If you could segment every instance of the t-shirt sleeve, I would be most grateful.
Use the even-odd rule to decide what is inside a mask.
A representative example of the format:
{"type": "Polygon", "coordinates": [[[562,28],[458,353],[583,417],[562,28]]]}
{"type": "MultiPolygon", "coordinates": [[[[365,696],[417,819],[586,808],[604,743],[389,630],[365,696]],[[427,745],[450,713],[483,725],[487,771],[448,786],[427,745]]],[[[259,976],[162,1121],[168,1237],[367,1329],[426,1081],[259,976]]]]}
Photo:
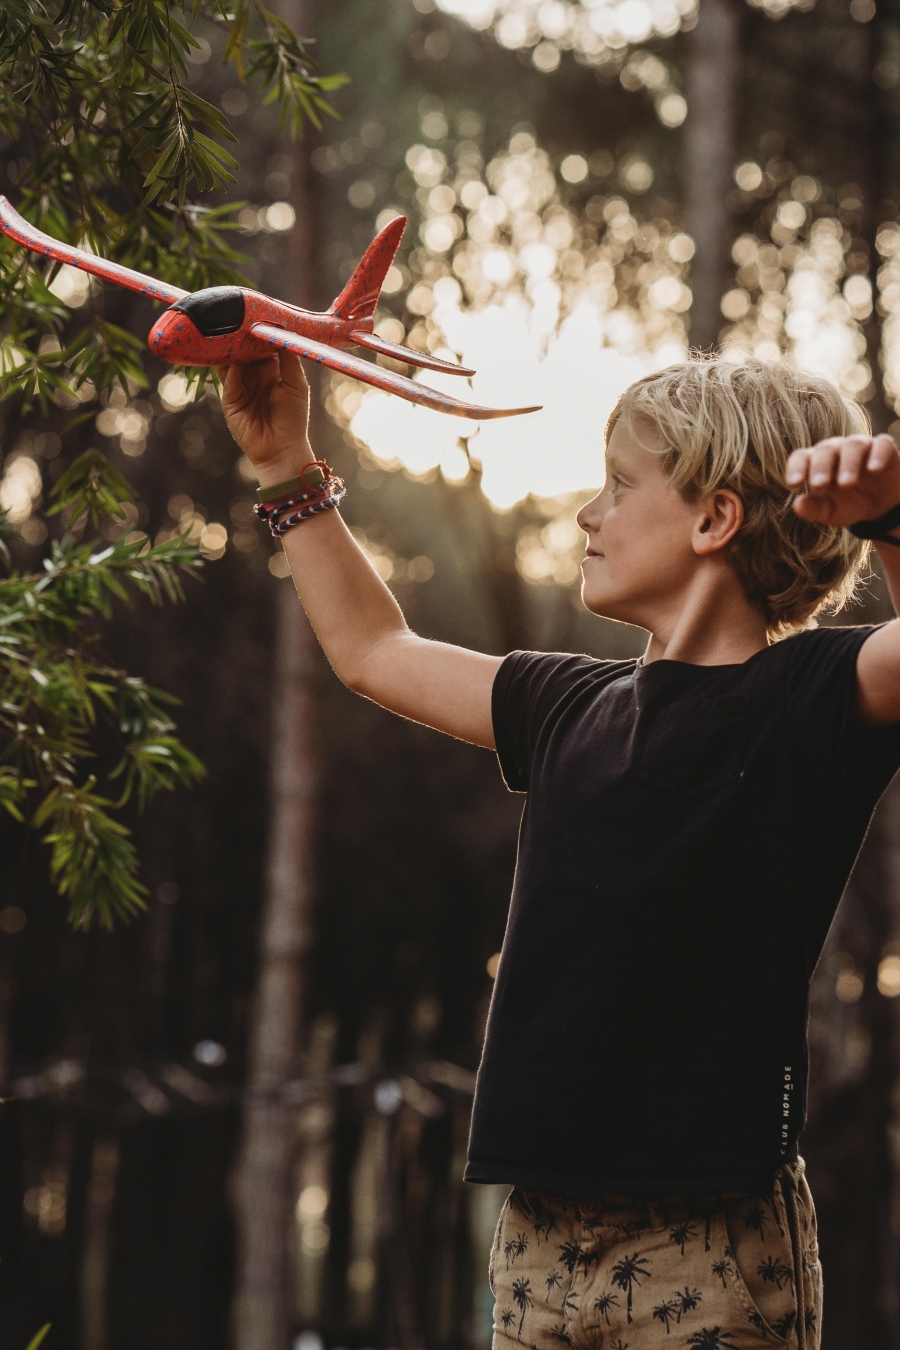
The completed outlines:
{"type": "Polygon", "coordinates": [[[567,654],[518,651],[507,656],[496,674],[492,690],[492,715],[496,749],[504,781],[511,791],[524,792],[528,790],[531,764],[538,735],[586,665],[591,665],[591,658],[567,654]]]}
{"type": "Polygon", "coordinates": [[[832,779],[850,779],[870,785],[879,795],[900,767],[900,722],[884,727],[867,727],[858,714],[856,668],[859,651],[877,626],[819,628],[788,640],[791,649],[786,685],[786,713],[789,732],[804,755],[810,768],[832,779]]]}

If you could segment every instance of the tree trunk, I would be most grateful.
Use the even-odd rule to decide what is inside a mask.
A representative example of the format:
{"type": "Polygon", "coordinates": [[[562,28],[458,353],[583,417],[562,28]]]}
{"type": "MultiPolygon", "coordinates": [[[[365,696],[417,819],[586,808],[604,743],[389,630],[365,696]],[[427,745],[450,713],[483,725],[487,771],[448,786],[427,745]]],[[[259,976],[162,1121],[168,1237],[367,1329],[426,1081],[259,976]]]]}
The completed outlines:
{"type": "MultiPolygon", "coordinates": [[[[294,1154],[297,1134],[294,1108],[278,1100],[276,1085],[295,1075],[299,1067],[304,1013],[305,962],[312,933],[313,846],[316,769],[313,752],[314,700],[312,681],[316,642],[290,582],[278,584],[272,728],[270,826],[258,973],[250,1035],[247,1079],[260,1095],[248,1097],[244,1111],[244,1131],[237,1200],[238,1241],[235,1340],[237,1350],[285,1350],[290,1334],[291,1300],[288,1248],[294,1154]]],[[[303,143],[293,147],[296,222],[289,241],[288,280],[281,295],[291,302],[311,307],[313,218],[308,147],[303,143]]],[[[298,35],[308,38],[313,30],[312,0],[281,0],[280,13],[298,35]]]]}
{"type": "Polygon", "coordinates": [[[687,81],[688,114],[685,137],[687,198],[687,229],[697,246],[691,274],[693,301],[690,313],[690,337],[692,348],[714,350],[723,321],[720,306],[725,287],[733,226],[727,201],[735,158],[735,129],[740,77],[740,25],[739,0],[700,0],[698,23],[690,35],[687,81]]]}

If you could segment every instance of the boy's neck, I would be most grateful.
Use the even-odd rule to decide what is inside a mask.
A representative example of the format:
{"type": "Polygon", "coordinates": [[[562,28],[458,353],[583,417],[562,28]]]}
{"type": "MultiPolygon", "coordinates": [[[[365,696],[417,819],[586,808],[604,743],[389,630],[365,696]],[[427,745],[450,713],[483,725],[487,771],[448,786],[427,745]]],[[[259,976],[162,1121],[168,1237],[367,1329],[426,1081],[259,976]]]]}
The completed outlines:
{"type": "Polygon", "coordinates": [[[654,626],[643,660],[645,666],[661,659],[705,666],[740,664],[769,645],[765,618],[759,608],[749,601],[730,567],[704,569],[694,577],[680,603],[672,612],[660,616],[660,622],[654,626]]]}

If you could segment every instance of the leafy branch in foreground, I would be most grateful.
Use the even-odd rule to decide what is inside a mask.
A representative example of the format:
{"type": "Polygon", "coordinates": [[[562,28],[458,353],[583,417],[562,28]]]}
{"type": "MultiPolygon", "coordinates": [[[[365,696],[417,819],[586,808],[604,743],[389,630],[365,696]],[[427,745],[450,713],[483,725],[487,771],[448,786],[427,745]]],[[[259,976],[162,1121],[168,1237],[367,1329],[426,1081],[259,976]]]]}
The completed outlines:
{"type": "MultiPolygon", "coordinates": [[[[181,576],[201,565],[196,548],[185,535],[151,547],[143,535],[131,536],[98,549],[96,542],[79,542],[71,532],[54,545],[41,574],[13,573],[0,582],[0,809],[40,830],[52,851],[50,869],[59,894],[68,901],[70,922],[77,928],[112,927],[115,919],[129,919],[144,906],[144,889],[137,877],[138,863],[129,828],[117,814],[130,805],[141,811],[156,792],[194,783],[204,774],[201,763],[178,739],[168,710],[178,701],[107,662],[89,628],[91,618],[110,616],[114,600],[129,602],[136,591],[157,604],[182,598],[181,576]],[[101,772],[118,796],[106,795],[97,788],[101,772]],[[108,762],[108,767],[85,774],[86,765],[108,762]]],[[[78,459],[56,484],[54,510],[68,510],[71,521],[89,512],[93,519],[118,517],[131,489],[95,451],[78,459]]]]}
{"type": "MultiPolygon", "coordinates": [[[[233,182],[237,163],[225,144],[236,141],[224,112],[191,88],[192,58],[206,46],[205,29],[243,81],[255,82],[264,101],[276,103],[295,136],[307,121],[318,127],[322,114],[337,115],[326,96],[345,82],[345,76],[318,74],[308,42],[255,0],[120,0],[5,0],[0,7],[0,136],[18,210],[50,234],[191,290],[241,281],[238,269],[246,259],[225,241],[236,227],[233,204],[212,208],[190,204],[187,193],[222,189],[233,182]]],[[[43,404],[65,402],[81,387],[100,391],[141,378],[139,344],[97,312],[74,336],[68,335],[69,313],[53,290],[59,266],[37,262],[8,240],[0,240],[0,386],[43,404]]]]}

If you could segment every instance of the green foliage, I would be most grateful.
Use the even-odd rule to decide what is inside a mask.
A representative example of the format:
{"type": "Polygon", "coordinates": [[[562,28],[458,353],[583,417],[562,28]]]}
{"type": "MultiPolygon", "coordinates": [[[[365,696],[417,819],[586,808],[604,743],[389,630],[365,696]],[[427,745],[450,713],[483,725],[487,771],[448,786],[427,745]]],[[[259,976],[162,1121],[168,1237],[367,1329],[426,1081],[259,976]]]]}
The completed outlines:
{"type": "MultiPolygon", "coordinates": [[[[143,907],[144,889],[137,879],[137,858],[127,825],[113,814],[132,804],[140,811],[157,791],[197,782],[204,772],[198,760],[178,741],[168,709],[178,700],[105,661],[89,625],[93,617],[109,618],[114,600],[129,602],[136,591],[155,603],[182,598],[181,574],[200,565],[196,549],[185,535],[151,547],[143,535],[129,536],[98,550],[95,541],[80,543],[74,530],[53,546],[41,576],[14,572],[0,582],[0,808],[40,830],[51,849],[51,873],[60,895],[68,900],[70,921],[79,929],[129,918],[143,907]],[[105,777],[120,790],[115,801],[97,791],[97,772],[81,778],[86,762],[109,757],[109,744],[117,750],[105,777]]],[[[131,498],[131,488],[95,450],[82,455],[57,482],[51,512],[66,511],[77,529],[80,518],[114,519],[122,515],[122,502],[131,498]]]]}
{"type": "MultiPolygon", "coordinates": [[[[202,46],[204,26],[243,81],[254,80],[264,101],[275,102],[293,134],[332,110],[325,97],[344,77],[317,75],[305,41],[254,0],[38,0],[3,0],[0,10],[0,146],[18,211],[55,237],[191,290],[237,281],[243,257],[228,242],[235,205],[192,205],[187,194],[221,189],[234,180],[236,162],[224,143],[235,139],[222,112],[190,89],[189,57],[202,46]]],[[[117,603],[143,597],[156,604],[183,599],[182,576],[200,565],[187,535],[152,546],[144,535],[131,533],[111,543],[83,537],[85,527],[122,519],[134,491],[97,450],[81,453],[57,479],[47,516],[61,516],[66,533],[53,542],[39,574],[11,570],[0,582],[0,812],[41,834],[50,851],[50,872],[75,928],[130,919],[145,906],[128,819],[158,792],[197,782],[204,768],[178,740],[170,712],[176,700],[104,659],[98,631],[117,603]]],[[[0,241],[0,386],[9,425],[31,410],[61,405],[73,411],[63,434],[95,414],[91,399],[117,385],[129,392],[144,382],[141,341],[106,317],[101,284],[92,281],[87,306],[76,319],[53,291],[58,267],[2,237],[0,241]]],[[[0,512],[0,565],[12,568],[9,544],[19,536],[0,512]]],[[[36,1350],[50,1327],[44,1327],[28,1349],[36,1350]]]]}
{"type": "MultiPolygon", "coordinates": [[[[306,42],[255,0],[242,0],[233,8],[221,0],[5,0],[0,9],[0,143],[17,179],[16,208],[49,234],[190,290],[237,281],[242,256],[225,241],[235,227],[233,204],[212,208],[189,204],[186,193],[219,190],[234,180],[235,160],[222,142],[235,140],[224,114],[189,88],[189,54],[200,47],[199,31],[221,29],[225,61],[234,63],[241,79],[256,81],[263,99],[276,102],[294,134],[333,110],[324,95],[342,84],[344,77],[317,75],[306,42]]],[[[0,240],[0,290],[4,331],[0,335],[0,388],[46,404],[61,401],[88,382],[97,392],[141,378],[140,342],[105,319],[98,303],[88,323],[72,334],[69,313],[49,289],[57,268],[5,239],[0,240]]]]}
{"type": "Polygon", "coordinates": [[[50,1330],[52,1324],[48,1322],[39,1330],[29,1343],[25,1350],[39,1350],[50,1330]]]}

